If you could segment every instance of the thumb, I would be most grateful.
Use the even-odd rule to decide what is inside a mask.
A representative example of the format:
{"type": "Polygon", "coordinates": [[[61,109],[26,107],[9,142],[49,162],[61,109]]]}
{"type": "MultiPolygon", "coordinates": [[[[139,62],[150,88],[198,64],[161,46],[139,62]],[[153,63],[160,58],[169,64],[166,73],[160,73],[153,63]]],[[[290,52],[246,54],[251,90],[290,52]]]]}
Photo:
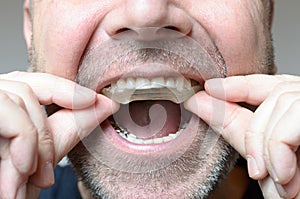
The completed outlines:
{"type": "Polygon", "coordinates": [[[55,161],[56,163],[62,158],[83,138],[87,136],[102,122],[108,117],[117,111],[120,105],[113,101],[102,95],[97,95],[97,98],[95,104],[87,108],[78,110],[63,109],[55,113],[48,118],[49,128],[53,135],[54,148],[55,154],[55,161]]]}
{"type": "Polygon", "coordinates": [[[234,103],[228,102],[209,96],[205,91],[201,91],[189,99],[184,103],[184,107],[188,110],[195,114],[213,128],[217,133],[221,134],[224,139],[233,147],[246,159],[245,142],[244,144],[245,135],[248,125],[252,117],[253,113],[249,110],[239,106],[239,105],[234,103]]]}

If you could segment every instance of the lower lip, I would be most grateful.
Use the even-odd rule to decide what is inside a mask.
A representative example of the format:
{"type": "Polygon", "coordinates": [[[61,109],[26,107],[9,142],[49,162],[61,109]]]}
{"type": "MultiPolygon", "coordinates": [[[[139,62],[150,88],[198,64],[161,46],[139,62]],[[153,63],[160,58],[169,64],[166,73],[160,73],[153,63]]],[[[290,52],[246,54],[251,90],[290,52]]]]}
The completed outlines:
{"type": "Polygon", "coordinates": [[[109,141],[112,144],[120,150],[129,153],[142,155],[140,154],[149,154],[153,153],[160,154],[158,153],[164,154],[173,153],[174,151],[181,150],[190,145],[193,141],[197,133],[197,131],[204,123],[197,117],[193,114],[190,121],[185,129],[174,139],[170,141],[164,143],[156,144],[136,144],[128,141],[123,138],[117,133],[108,120],[104,121],[101,125],[101,127],[105,136],[109,141]]]}

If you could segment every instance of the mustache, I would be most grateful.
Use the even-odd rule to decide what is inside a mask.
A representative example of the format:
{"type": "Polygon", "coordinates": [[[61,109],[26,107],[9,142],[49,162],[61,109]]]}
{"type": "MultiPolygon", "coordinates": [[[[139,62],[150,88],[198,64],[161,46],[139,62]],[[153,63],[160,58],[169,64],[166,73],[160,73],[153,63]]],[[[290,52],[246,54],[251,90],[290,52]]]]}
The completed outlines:
{"type": "Polygon", "coordinates": [[[84,55],[81,60],[76,81],[83,86],[96,90],[99,84],[110,71],[117,71],[124,74],[134,70],[145,64],[159,64],[167,66],[173,71],[177,73],[182,70],[191,72],[199,76],[204,80],[214,78],[227,76],[227,68],[224,60],[218,49],[204,29],[200,29],[197,33],[197,38],[195,39],[173,30],[165,29],[163,35],[155,35],[153,28],[145,28],[142,30],[138,30],[138,32],[146,33],[147,37],[142,37],[138,34],[132,35],[130,31],[126,31],[119,34],[107,41],[86,49],[84,55]]]}

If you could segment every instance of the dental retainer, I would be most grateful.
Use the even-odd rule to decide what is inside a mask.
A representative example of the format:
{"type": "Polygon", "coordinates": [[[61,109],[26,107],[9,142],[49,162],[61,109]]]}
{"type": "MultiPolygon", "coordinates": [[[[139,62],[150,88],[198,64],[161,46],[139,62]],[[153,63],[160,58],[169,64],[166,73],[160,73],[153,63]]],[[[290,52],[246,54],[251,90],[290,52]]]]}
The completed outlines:
{"type": "MultiPolygon", "coordinates": [[[[108,87],[103,89],[102,92],[104,95],[117,102],[123,104],[127,104],[133,101],[152,100],[168,100],[173,102],[179,104],[183,102],[199,91],[200,91],[201,87],[199,83],[193,80],[187,79],[181,76],[179,77],[171,77],[167,78],[161,77],[150,79],[145,79],[144,81],[140,78],[134,78],[122,79],[112,84],[108,87]],[[141,83],[135,83],[139,81],[141,83]]],[[[166,66],[161,66],[162,69],[166,66]]]]}
{"type": "Polygon", "coordinates": [[[168,100],[173,102],[179,104],[185,101],[200,90],[200,85],[197,85],[184,90],[185,91],[179,92],[175,87],[174,89],[162,88],[141,89],[137,88],[137,89],[122,90],[118,90],[116,91],[112,88],[108,88],[103,90],[103,94],[119,103],[123,104],[127,104],[133,101],[146,100],[168,100]]]}

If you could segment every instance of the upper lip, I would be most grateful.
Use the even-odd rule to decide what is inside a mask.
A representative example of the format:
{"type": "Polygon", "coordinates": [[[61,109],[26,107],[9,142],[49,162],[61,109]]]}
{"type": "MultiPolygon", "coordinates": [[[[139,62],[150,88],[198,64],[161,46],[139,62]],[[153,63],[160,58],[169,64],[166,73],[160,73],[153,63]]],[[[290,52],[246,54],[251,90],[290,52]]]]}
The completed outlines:
{"type": "Polygon", "coordinates": [[[95,90],[100,93],[102,88],[122,78],[131,77],[145,77],[143,78],[182,76],[186,78],[192,79],[198,82],[202,85],[205,80],[209,78],[220,77],[226,76],[226,69],[225,62],[217,48],[214,44],[209,45],[205,44],[201,46],[188,37],[183,37],[173,40],[167,39],[160,41],[152,41],[148,42],[135,40],[127,40],[123,41],[117,40],[112,40],[90,49],[86,51],[82,58],[78,73],[78,82],[84,86],[88,87],[95,90]],[[87,80],[81,82],[80,78],[87,80]]]}
{"type": "Polygon", "coordinates": [[[150,78],[161,77],[175,77],[182,76],[186,78],[192,79],[196,81],[201,85],[203,85],[204,81],[199,72],[192,69],[188,70],[184,69],[177,69],[171,66],[167,65],[162,69],[160,64],[154,65],[156,64],[146,64],[138,67],[134,66],[128,67],[127,66],[125,70],[118,70],[118,66],[112,66],[108,72],[104,75],[102,76],[105,77],[100,80],[96,89],[96,90],[99,94],[103,88],[119,80],[120,79],[127,78],[131,77],[136,78],[138,77],[152,79],[150,78]]]}

